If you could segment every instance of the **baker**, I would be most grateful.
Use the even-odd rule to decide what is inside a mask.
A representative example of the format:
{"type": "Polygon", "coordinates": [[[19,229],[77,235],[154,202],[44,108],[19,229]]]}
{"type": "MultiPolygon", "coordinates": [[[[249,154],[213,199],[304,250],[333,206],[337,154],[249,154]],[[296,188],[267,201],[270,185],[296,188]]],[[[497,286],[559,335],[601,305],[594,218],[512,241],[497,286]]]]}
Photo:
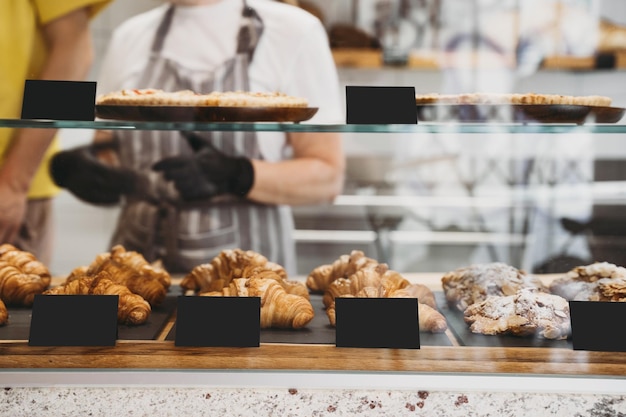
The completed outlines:
{"type": "MultiPolygon", "coordinates": [[[[345,161],[340,137],[337,133],[228,131],[198,132],[117,130],[97,132],[92,146],[73,149],[61,153],[52,161],[51,170],[56,182],[82,200],[94,204],[121,204],[121,211],[111,242],[142,253],[149,261],[161,259],[170,272],[187,272],[197,265],[209,261],[223,249],[238,248],[259,252],[291,273],[296,273],[295,245],[292,232],[294,227],[290,205],[329,204],[342,189],[345,161]],[[96,156],[102,148],[114,149],[105,159],[96,156]]],[[[342,122],[338,79],[324,26],[316,17],[299,8],[269,0],[171,0],[165,4],[131,18],[115,30],[102,65],[98,88],[99,93],[129,89],[152,88],[168,91],[189,90],[201,93],[216,91],[276,91],[293,96],[308,98],[310,107],[320,107],[311,122],[320,124],[342,122]]]]}

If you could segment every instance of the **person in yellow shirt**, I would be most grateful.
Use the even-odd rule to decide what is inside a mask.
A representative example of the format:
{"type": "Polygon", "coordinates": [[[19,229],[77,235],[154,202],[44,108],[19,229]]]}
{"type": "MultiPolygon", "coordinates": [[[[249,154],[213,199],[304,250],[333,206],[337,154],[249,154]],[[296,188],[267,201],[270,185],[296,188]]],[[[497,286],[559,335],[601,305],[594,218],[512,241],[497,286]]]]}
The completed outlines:
{"type": "MultiPolygon", "coordinates": [[[[80,80],[85,78],[91,66],[93,55],[89,21],[112,0],[3,0],[0,5],[0,118],[13,119],[20,117],[25,79],[80,80]]],[[[48,174],[48,161],[57,148],[54,129],[0,129],[0,243],[11,243],[23,250],[31,251],[43,262],[50,262],[52,235],[52,197],[59,191],[48,174]]]]}

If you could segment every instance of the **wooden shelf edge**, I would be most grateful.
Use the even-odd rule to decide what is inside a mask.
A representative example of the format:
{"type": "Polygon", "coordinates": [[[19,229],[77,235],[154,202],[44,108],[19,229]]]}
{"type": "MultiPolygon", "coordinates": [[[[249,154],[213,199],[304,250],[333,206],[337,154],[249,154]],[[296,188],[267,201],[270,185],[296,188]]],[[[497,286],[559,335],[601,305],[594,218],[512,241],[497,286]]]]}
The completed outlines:
{"type": "MultiPolygon", "coordinates": [[[[358,48],[336,48],[332,50],[335,63],[338,68],[354,68],[367,69],[400,68],[422,70],[438,70],[443,68],[442,57],[435,53],[414,53],[409,55],[407,64],[402,66],[386,65],[383,59],[383,54],[381,50],[358,48]]],[[[626,69],[626,51],[602,52],[596,56],[549,56],[544,59],[539,70],[591,71],[604,69],[609,70],[626,69]]]]}
{"type": "Polygon", "coordinates": [[[340,348],[329,345],[264,344],[257,348],[212,348],[176,347],[173,342],[155,341],[119,341],[115,347],[32,347],[25,341],[6,341],[0,343],[0,368],[11,369],[111,369],[260,370],[357,371],[413,372],[428,373],[462,373],[580,376],[584,375],[621,376],[626,375],[626,359],[621,355],[610,352],[575,351],[566,349],[532,348],[435,347],[425,346],[420,349],[374,349],[340,348]]]}

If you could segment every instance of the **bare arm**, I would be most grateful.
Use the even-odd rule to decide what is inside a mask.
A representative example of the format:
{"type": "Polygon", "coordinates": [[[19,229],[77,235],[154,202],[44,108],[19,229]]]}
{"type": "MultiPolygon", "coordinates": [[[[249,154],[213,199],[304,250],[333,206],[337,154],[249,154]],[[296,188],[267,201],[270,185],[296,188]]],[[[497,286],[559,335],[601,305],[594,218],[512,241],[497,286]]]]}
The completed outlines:
{"type": "Polygon", "coordinates": [[[343,186],[345,166],[345,160],[340,135],[335,133],[290,133],[289,139],[293,147],[294,153],[293,159],[274,163],[257,160],[252,161],[255,173],[254,185],[248,195],[249,199],[262,203],[275,204],[297,205],[330,203],[341,191],[343,186]]]}
{"type": "MultiPolygon", "coordinates": [[[[11,241],[16,234],[24,213],[27,193],[34,175],[42,159],[56,132],[51,129],[21,129],[16,131],[0,172],[0,212],[0,241],[11,241]]],[[[43,29],[44,38],[47,44],[49,53],[44,67],[39,77],[41,79],[80,80],[86,76],[92,61],[92,49],[87,10],[78,9],[47,24],[43,29]]]]}

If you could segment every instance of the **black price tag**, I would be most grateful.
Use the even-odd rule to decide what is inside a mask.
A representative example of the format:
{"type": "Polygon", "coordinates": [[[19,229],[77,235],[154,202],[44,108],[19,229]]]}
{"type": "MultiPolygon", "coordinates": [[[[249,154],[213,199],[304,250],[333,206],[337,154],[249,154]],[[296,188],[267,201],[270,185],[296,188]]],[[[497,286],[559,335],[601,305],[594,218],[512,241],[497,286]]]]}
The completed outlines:
{"type": "Polygon", "coordinates": [[[420,343],[417,298],[345,298],[339,297],[335,299],[336,319],[336,347],[343,347],[420,349],[420,343]]]}
{"type": "Polygon", "coordinates": [[[78,81],[32,80],[26,80],[24,90],[22,106],[21,119],[39,119],[60,120],[91,121],[95,120],[96,82],[78,81]]]}
{"type": "Polygon", "coordinates": [[[573,350],[606,351],[622,352],[626,351],[626,333],[622,331],[616,324],[616,320],[626,316],[626,303],[616,302],[569,301],[572,332],[573,350]]]}
{"type": "Polygon", "coordinates": [[[594,64],[595,69],[615,69],[617,66],[617,56],[613,53],[601,53],[595,56],[595,66],[594,64]]]}
{"type": "Polygon", "coordinates": [[[175,336],[175,346],[212,347],[258,347],[260,343],[260,297],[222,297],[200,296],[178,296],[175,336]]]}
{"type": "Polygon", "coordinates": [[[367,86],[346,86],[346,106],[347,124],[418,124],[415,87],[389,87],[367,86]]]}
{"type": "Polygon", "coordinates": [[[37,294],[34,300],[30,327],[29,346],[114,346],[117,338],[117,327],[118,295],[45,295],[37,294]]]}

